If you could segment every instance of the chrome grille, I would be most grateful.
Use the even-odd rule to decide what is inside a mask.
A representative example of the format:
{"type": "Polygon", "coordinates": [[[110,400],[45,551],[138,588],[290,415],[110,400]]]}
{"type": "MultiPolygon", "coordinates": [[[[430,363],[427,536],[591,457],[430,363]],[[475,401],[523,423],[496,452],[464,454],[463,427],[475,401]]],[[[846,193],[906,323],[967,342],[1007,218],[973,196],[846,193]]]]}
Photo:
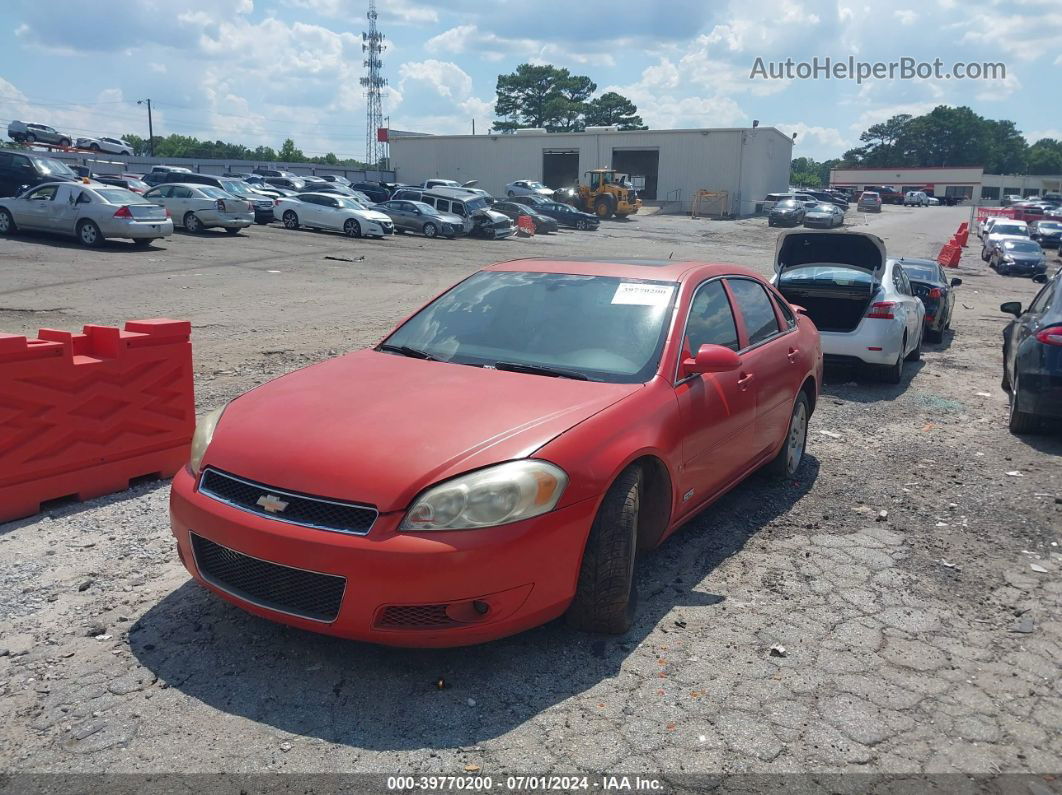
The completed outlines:
{"type": "Polygon", "coordinates": [[[281,565],[245,555],[213,542],[194,533],[189,533],[197,569],[207,582],[236,597],[266,608],[321,622],[333,622],[338,615],[345,588],[345,578],[281,565]]]}
{"type": "Polygon", "coordinates": [[[323,530],[359,535],[368,534],[379,512],[373,507],[342,502],[316,496],[295,493],[245,479],[209,468],[204,471],[198,490],[207,496],[245,511],[270,519],[323,530]],[[266,510],[266,504],[275,507],[273,511],[266,510]]]}

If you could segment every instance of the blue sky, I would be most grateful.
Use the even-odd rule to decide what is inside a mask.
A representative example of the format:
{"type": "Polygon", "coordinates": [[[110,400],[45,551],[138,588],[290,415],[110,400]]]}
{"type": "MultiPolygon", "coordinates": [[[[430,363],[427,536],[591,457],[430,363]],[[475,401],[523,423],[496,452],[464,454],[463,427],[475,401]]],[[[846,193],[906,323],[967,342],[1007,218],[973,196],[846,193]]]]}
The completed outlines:
{"type": "MultiPolygon", "coordinates": [[[[985,117],[1013,119],[1028,138],[1062,137],[1062,7],[1057,0],[989,0],[800,2],[796,0],[709,2],[702,0],[434,0],[379,0],[380,26],[389,39],[383,69],[391,84],[383,104],[394,128],[443,133],[485,131],[491,122],[496,77],[523,62],[549,63],[591,76],[602,90],[616,90],[634,99],[648,125],[659,128],[741,126],[754,120],[799,134],[794,154],[825,159],[857,144],[859,133],[869,125],[900,112],[921,113],[938,104],[966,104],[985,117]],[[891,61],[903,56],[929,61],[1002,61],[1008,67],[1006,80],[872,80],[862,83],[834,80],[750,81],[749,74],[756,57],[772,60],[850,57],[866,61],[891,61]]],[[[364,154],[361,33],[368,0],[135,0],[105,8],[80,0],[7,0],[0,40],[0,121],[16,118],[47,123],[76,134],[146,134],[146,112],[134,100],[153,98],[156,134],[178,133],[276,147],[289,135],[307,154],[364,154]]]]}

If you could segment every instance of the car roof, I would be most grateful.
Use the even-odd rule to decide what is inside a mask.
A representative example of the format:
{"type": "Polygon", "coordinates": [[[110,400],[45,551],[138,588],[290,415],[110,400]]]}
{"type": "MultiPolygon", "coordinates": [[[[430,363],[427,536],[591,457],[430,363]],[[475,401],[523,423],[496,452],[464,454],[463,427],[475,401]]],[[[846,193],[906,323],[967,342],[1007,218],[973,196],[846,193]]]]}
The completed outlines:
{"type": "Polygon", "coordinates": [[[525,258],[489,265],[485,270],[517,272],[560,273],[593,276],[609,276],[623,278],[682,282],[687,279],[697,279],[723,275],[749,275],[765,282],[763,275],[744,266],[728,264],[710,263],[693,260],[620,259],[568,258],[564,259],[542,258],[525,258]]]}

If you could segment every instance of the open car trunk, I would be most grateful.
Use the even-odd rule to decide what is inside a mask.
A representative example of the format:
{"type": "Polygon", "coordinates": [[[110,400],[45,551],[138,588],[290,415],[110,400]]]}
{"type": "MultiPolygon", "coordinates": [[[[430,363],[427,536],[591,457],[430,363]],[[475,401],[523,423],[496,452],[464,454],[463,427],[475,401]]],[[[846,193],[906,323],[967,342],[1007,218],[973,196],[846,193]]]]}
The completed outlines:
{"type": "Polygon", "coordinates": [[[884,274],[886,263],[884,244],[877,236],[855,232],[811,232],[804,230],[794,230],[780,236],[777,243],[775,264],[777,288],[789,302],[803,307],[821,332],[852,332],[859,326],[871,303],[880,290],[880,281],[884,274]]]}

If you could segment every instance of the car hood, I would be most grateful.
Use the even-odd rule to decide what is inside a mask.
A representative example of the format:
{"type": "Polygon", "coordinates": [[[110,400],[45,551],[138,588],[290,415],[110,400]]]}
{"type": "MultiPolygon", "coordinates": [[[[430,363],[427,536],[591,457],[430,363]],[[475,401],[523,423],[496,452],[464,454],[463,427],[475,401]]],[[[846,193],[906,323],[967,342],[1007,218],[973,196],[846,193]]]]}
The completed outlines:
{"type": "Polygon", "coordinates": [[[638,390],[641,384],[610,384],[531,375],[414,359],[366,349],[300,370],[267,383],[228,404],[202,463],[251,480],[297,492],[371,504],[383,512],[406,509],[415,495],[432,484],[470,470],[500,462],[527,457],[560,434],[638,390]]]}
{"type": "Polygon", "coordinates": [[[886,264],[886,251],[883,241],[875,235],[860,232],[810,231],[795,230],[781,234],[776,241],[775,272],[781,274],[787,269],[813,264],[840,264],[870,273],[878,282],[882,279],[886,264]]]}
{"type": "Polygon", "coordinates": [[[365,220],[379,223],[392,221],[390,216],[378,210],[372,209],[359,210],[347,210],[353,216],[365,220]]]}
{"type": "Polygon", "coordinates": [[[450,213],[441,212],[434,216],[423,216],[425,219],[432,218],[436,219],[442,222],[460,227],[463,227],[465,220],[463,217],[450,213]]]}

